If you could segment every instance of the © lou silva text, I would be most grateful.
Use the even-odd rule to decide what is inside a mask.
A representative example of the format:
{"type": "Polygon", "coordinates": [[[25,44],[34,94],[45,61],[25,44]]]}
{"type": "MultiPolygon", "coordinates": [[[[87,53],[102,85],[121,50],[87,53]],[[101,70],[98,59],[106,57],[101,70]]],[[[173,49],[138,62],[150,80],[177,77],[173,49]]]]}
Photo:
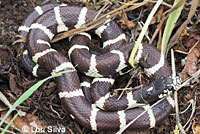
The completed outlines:
{"type": "Polygon", "coordinates": [[[22,131],[25,133],[31,132],[32,133],[61,133],[66,132],[66,131],[65,127],[51,126],[46,127],[48,128],[38,128],[32,127],[30,128],[26,126],[23,126],[22,131]]]}

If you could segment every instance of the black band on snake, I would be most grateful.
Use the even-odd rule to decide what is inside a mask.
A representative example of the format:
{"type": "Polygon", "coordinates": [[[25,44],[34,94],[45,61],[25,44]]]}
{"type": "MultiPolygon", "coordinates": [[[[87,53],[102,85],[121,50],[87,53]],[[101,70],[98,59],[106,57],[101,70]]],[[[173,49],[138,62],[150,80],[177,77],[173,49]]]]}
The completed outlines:
{"type": "Polygon", "coordinates": [[[97,34],[102,39],[103,45],[103,54],[99,55],[91,54],[89,50],[88,44],[92,37],[87,33],[80,33],[70,38],[70,45],[71,47],[68,52],[70,60],[55,50],[51,48],[50,42],[55,34],[75,28],[79,28],[85,24],[91,22],[97,14],[97,12],[93,10],[88,10],[84,7],[67,6],[66,4],[49,4],[36,7],[34,11],[31,12],[24,22],[23,26],[19,28],[20,34],[27,38],[27,50],[24,51],[22,58],[23,63],[26,69],[31,72],[36,76],[46,76],[49,74],[54,74],[64,70],[73,69],[76,71],[63,74],[62,76],[55,78],[59,92],[63,109],[70,113],[73,118],[80,124],[85,127],[96,131],[99,130],[119,130],[145,110],[149,108],[147,112],[131,125],[128,129],[134,130],[151,128],[161,123],[171,112],[174,106],[174,100],[169,96],[160,103],[151,108],[149,104],[169,94],[172,91],[169,91],[173,83],[167,61],[164,56],[154,47],[145,43],[140,44],[139,48],[136,54],[135,59],[144,69],[148,76],[152,76],[153,80],[151,83],[135,90],[124,94],[120,100],[116,100],[117,96],[110,96],[110,90],[115,80],[108,77],[120,72],[129,65],[127,62],[134,43],[126,43],[126,36],[114,21],[109,20],[91,31],[97,34]],[[80,83],[79,77],[77,71],[94,78],[90,84],[90,80],[80,83]],[[144,99],[148,104],[140,107],[134,108],[137,103],[144,103],[144,99]]]}

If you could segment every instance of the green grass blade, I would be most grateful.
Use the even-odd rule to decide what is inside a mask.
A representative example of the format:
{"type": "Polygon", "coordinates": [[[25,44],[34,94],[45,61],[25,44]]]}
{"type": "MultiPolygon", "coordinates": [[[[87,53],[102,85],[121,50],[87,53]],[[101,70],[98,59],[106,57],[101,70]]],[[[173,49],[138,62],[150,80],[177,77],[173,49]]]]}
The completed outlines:
{"type": "Polygon", "coordinates": [[[46,81],[52,78],[60,76],[64,73],[72,72],[75,70],[67,70],[63,71],[48,77],[40,81],[35,84],[24,93],[19,97],[9,110],[1,121],[0,124],[1,127],[2,125],[5,120],[13,110],[16,110],[14,109],[18,106],[29,97],[34,93],[32,92],[34,92],[46,81]]]}
{"type": "Polygon", "coordinates": [[[5,129],[2,129],[4,130],[0,133],[3,134],[4,134],[11,124],[16,118],[19,114],[17,112],[10,122],[6,125],[5,129]]]}
{"type": "Polygon", "coordinates": [[[146,31],[147,31],[149,25],[155,13],[159,7],[163,0],[158,0],[154,7],[153,8],[146,21],[143,28],[142,29],[142,30],[136,42],[135,41],[135,45],[133,49],[129,58],[129,61],[128,61],[131,66],[134,67],[136,66],[134,65],[138,63],[135,62],[139,62],[138,61],[134,61],[135,54],[138,48],[140,43],[141,43],[146,31]]]}
{"type": "MultiPolygon", "coordinates": [[[[164,31],[162,39],[162,47],[161,51],[164,55],[166,53],[168,42],[171,35],[172,31],[174,28],[175,24],[177,21],[179,17],[184,6],[184,4],[170,14],[168,19],[167,20],[167,21],[164,31]]],[[[182,0],[175,0],[173,6],[174,8],[177,4],[178,3],[182,0]]]]}

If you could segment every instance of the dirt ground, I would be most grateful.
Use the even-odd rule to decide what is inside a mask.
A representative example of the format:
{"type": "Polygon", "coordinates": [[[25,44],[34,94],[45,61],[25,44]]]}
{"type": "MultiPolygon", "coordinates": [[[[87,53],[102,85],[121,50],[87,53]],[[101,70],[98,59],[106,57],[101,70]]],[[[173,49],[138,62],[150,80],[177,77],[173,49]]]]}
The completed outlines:
{"type": "MultiPolygon", "coordinates": [[[[21,52],[22,54],[22,44],[18,43],[14,45],[12,45],[16,39],[16,35],[18,35],[18,28],[22,23],[25,17],[35,6],[39,5],[43,2],[47,2],[47,0],[44,1],[40,0],[0,0],[0,91],[4,94],[12,105],[17,99],[22,94],[35,83],[41,79],[36,78],[26,71],[21,64],[20,57],[21,52]]],[[[70,118],[69,114],[63,111],[57,94],[58,92],[56,89],[56,83],[52,80],[47,82],[41,87],[29,98],[25,102],[20,105],[19,109],[26,113],[31,115],[30,118],[36,119],[45,126],[60,126],[66,129],[65,133],[72,134],[80,134],[78,133],[86,134],[90,134],[96,133],[81,126],[70,118]]],[[[191,134],[195,131],[200,133],[200,117],[199,102],[200,86],[197,79],[197,82],[191,86],[186,88],[181,89],[178,94],[179,98],[179,103],[180,111],[183,111],[189,104],[189,99],[195,99],[196,105],[194,114],[191,119],[189,124],[186,126],[185,130],[187,134],[191,134]]],[[[176,124],[175,115],[171,115],[165,120],[157,127],[150,130],[139,132],[125,132],[128,134],[138,133],[165,134],[172,134],[176,124]]],[[[181,123],[185,124],[191,115],[192,109],[191,107],[182,114],[180,114],[181,123]]],[[[177,70],[179,73],[182,69],[180,63],[182,58],[184,58],[184,54],[175,54],[177,62],[177,70]]],[[[9,108],[2,102],[0,102],[1,119],[5,112],[9,108]]],[[[63,0],[59,2],[69,3],[73,5],[84,6],[84,4],[68,0],[63,0]]],[[[131,19],[136,18],[139,13],[133,15],[130,11],[127,16],[131,19]]],[[[23,119],[18,121],[15,125],[20,127],[19,122],[26,123],[25,119],[21,118],[23,119]]],[[[11,128],[10,131],[17,133],[20,133],[15,129],[11,128]]],[[[142,19],[146,19],[147,15],[144,15],[142,19]]],[[[113,132],[106,132],[98,132],[101,133],[114,133],[113,132]]],[[[155,26],[152,26],[150,30],[155,29],[155,26]]],[[[62,48],[67,46],[61,43],[62,48]]],[[[56,2],[56,0],[52,0],[51,2],[56,2]]],[[[67,53],[65,51],[61,50],[63,53],[67,53]]],[[[185,16],[182,16],[183,21],[185,16]]]]}

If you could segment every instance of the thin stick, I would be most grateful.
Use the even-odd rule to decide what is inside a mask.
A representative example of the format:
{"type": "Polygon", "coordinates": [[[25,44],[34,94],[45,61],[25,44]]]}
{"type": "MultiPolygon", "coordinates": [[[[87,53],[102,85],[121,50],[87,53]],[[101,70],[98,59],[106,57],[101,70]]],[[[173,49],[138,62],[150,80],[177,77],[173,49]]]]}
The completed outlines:
{"type": "Polygon", "coordinates": [[[188,86],[191,80],[193,80],[195,78],[199,78],[200,76],[200,69],[196,72],[188,79],[177,88],[177,90],[178,90],[185,86],[188,86]]]}
{"type": "Polygon", "coordinates": [[[141,3],[135,4],[133,5],[135,6],[132,6],[126,9],[124,9],[138,0],[134,0],[136,1],[132,1],[127,4],[120,7],[119,8],[112,11],[100,17],[95,20],[92,21],[84,26],[77,29],[73,29],[69,31],[64,32],[56,35],[52,41],[50,42],[52,43],[56,42],[67,37],[81,32],[88,31],[92,29],[105,22],[106,20],[111,19],[118,15],[122,13],[124,11],[122,10],[123,8],[125,13],[126,12],[132,10],[133,10],[142,6],[146,4],[149,1],[145,1],[141,3]],[[106,16],[111,15],[108,17],[106,16]]]}
{"type": "MultiPolygon", "coordinates": [[[[128,88],[131,84],[132,83],[132,79],[135,77],[137,70],[135,70],[133,74],[127,84],[124,89],[127,89],[128,89],[128,88]]],[[[125,91],[126,90],[123,90],[120,95],[119,94],[118,100],[121,98],[125,91]]],[[[133,88],[132,87],[132,89],[133,89],[133,88]]]]}
{"type": "MultiPolygon", "coordinates": [[[[178,94],[178,93],[176,89],[175,88],[174,94],[175,104],[176,118],[176,123],[179,129],[182,134],[186,134],[180,122],[179,113],[178,100],[178,96],[177,98],[178,94]]],[[[171,49],[171,53],[172,65],[172,78],[176,79],[174,78],[176,78],[175,63],[174,53],[173,49],[171,49]]]]}
{"type": "Polygon", "coordinates": [[[190,117],[183,127],[184,128],[189,124],[192,119],[192,118],[194,115],[196,107],[196,96],[195,94],[195,99],[193,100],[194,99],[190,100],[190,102],[192,105],[192,111],[190,117]]]}
{"type": "MultiPolygon", "coordinates": [[[[183,111],[179,112],[179,116],[181,114],[183,114],[189,110],[191,106],[192,108],[194,104],[193,105],[194,101],[192,98],[189,102],[189,104],[183,111]]],[[[173,113],[169,115],[175,116],[177,114],[173,113]]]]}
{"type": "Polygon", "coordinates": [[[116,134],[120,134],[124,131],[132,124],[136,121],[142,116],[150,109],[165,99],[166,98],[163,98],[161,99],[152,105],[140,114],[134,119],[128,123],[125,127],[121,128],[116,134]]]}

